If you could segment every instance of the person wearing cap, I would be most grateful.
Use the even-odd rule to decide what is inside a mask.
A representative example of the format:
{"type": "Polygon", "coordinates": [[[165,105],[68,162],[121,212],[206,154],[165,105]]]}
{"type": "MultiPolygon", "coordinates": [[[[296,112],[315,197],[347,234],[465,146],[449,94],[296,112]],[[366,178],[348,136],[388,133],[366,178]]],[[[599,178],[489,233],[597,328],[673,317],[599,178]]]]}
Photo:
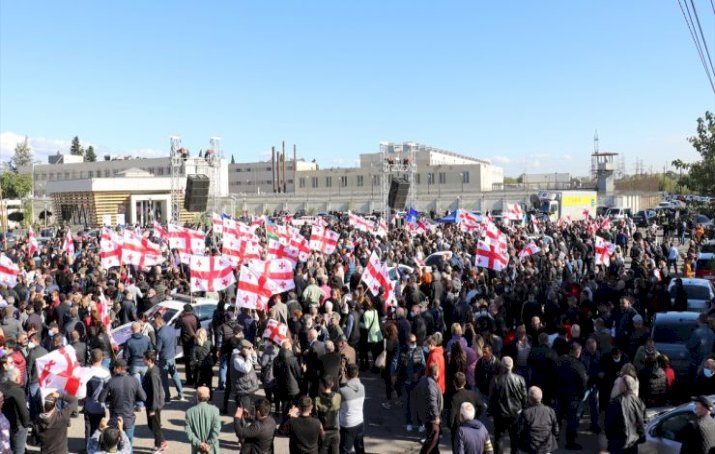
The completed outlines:
{"type": "Polygon", "coordinates": [[[232,380],[231,387],[235,397],[236,405],[241,407],[251,415],[252,413],[253,395],[259,388],[258,378],[256,372],[257,356],[252,343],[244,339],[233,352],[231,360],[231,370],[230,375],[232,380]]]}
{"type": "Polygon", "coordinates": [[[713,452],[712,449],[715,448],[715,421],[711,416],[714,405],[711,399],[704,395],[693,397],[694,406],[695,420],[691,421],[689,425],[685,427],[680,435],[682,442],[680,452],[682,454],[707,454],[713,452]]]}
{"type": "Polygon", "coordinates": [[[646,406],[634,392],[636,385],[635,379],[629,375],[624,375],[620,385],[620,394],[610,402],[605,414],[604,429],[607,440],[608,451],[612,454],[638,454],[638,444],[643,441],[645,434],[646,406]]]}
{"type": "Polygon", "coordinates": [[[133,439],[136,418],[134,412],[138,401],[145,401],[147,397],[139,382],[133,377],[127,374],[127,363],[125,359],[120,358],[115,360],[113,367],[114,375],[109,381],[100,394],[99,399],[99,403],[104,403],[109,407],[110,419],[110,424],[115,425],[118,418],[121,417],[124,423],[124,430],[131,443],[133,439]]]}

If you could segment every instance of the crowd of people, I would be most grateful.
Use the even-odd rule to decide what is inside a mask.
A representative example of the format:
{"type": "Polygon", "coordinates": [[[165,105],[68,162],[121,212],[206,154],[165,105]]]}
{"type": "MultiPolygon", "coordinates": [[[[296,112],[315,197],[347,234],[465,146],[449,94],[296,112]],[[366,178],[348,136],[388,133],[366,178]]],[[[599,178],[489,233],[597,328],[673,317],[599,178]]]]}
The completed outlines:
{"type": "MultiPolygon", "coordinates": [[[[156,454],[168,450],[162,428],[162,410],[175,401],[187,401],[187,389],[196,390],[196,401],[185,415],[185,441],[193,453],[218,453],[222,414],[233,415],[235,433],[243,453],[273,453],[274,436],[288,436],[290,453],[363,453],[366,428],[364,375],[381,377],[385,386],[381,407],[402,421],[405,432],[420,433],[423,454],[440,452],[440,444],[451,445],[454,453],[503,453],[507,442],[512,452],[553,453],[564,438],[566,450],[582,450],[578,427],[586,420],[592,433],[604,433],[610,453],[635,452],[645,436],[645,409],[680,401],[679,390],[695,388],[697,421],[682,452],[708,452],[715,444],[715,423],[709,418],[715,386],[713,351],[715,312],[703,312],[689,348],[694,383],[677,383],[668,358],[656,350],[649,327],[655,313],[687,307],[687,295],[669,293],[669,281],[689,274],[704,234],[663,238],[657,228],[637,229],[629,219],[593,230],[593,220],[500,227],[507,235],[510,260],[500,272],[475,265],[480,231],[464,231],[459,224],[435,224],[420,234],[393,224],[385,237],[354,228],[346,218],[337,216],[328,228],[341,234],[334,254],[314,251],[294,268],[294,289],[273,295],[265,312],[236,305],[236,285],[209,297],[218,300],[211,325],[203,325],[189,302],[177,319],[179,340],[161,315],[149,318],[145,312],[161,302],[189,292],[190,270],[169,250],[164,265],[142,269],[126,266],[102,269],[95,236],[82,236],[72,257],[62,252],[62,234],[31,256],[21,239],[3,253],[22,268],[15,287],[0,285],[3,309],[0,360],[0,452],[24,453],[29,441],[47,454],[68,452],[67,427],[79,410],[77,399],[67,392],[42,392],[36,360],[66,345],[72,346],[79,364],[93,369],[82,404],[87,453],[131,452],[139,410],[145,414],[156,454]],[[361,278],[373,250],[389,268],[397,266],[396,285],[373,296],[361,278]],[[130,323],[132,334],[118,350],[114,345],[98,306],[109,303],[114,326],[130,323]],[[608,265],[596,265],[595,234],[616,244],[608,265]],[[262,336],[270,320],[286,325],[288,334],[278,343],[262,336]],[[449,250],[438,263],[422,266],[427,256],[449,250]],[[181,346],[186,372],[182,380],[175,358],[181,346]],[[520,258],[519,253],[532,242],[540,251],[520,258]],[[394,292],[394,303],[388,304],[387,290],[394,292]]],[[[207,235],[206,255],[221,254],[214,234],[207,235]]],[[[300,233],[309,236],[311,226],[303,226],[300,233]]],[[[255,233],[265,239],[262,226],[255,233]]]]}

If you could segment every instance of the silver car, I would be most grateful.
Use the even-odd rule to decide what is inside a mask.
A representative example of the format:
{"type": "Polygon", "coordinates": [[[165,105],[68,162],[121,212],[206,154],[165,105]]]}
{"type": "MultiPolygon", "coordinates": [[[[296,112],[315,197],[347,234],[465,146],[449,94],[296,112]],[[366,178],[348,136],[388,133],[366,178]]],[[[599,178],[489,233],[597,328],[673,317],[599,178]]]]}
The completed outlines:
{"type": "MultiPolygon", "coordinates": [[[[687,426],[696,419],[694,412],[694,404],[690,402],[671,409],[665,410],[650,417],[649,421],[646,425],[646,441],[639,446],[639,454],[679,454],[681,447],[682,437],[687,426]]],[[[715,395],[709,396],[711,400],[715,399],[715,395]]],[[[711,417],[715,417],[715,413],[711,413],[711,417]]]]}

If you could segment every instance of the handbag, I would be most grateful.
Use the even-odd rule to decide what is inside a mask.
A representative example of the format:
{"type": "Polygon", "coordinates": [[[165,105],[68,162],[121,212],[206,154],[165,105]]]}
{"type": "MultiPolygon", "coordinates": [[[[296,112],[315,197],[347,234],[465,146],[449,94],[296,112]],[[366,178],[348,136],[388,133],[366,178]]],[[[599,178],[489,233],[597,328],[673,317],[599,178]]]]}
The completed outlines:
{"type": "Polygon", "coordinates": [[[375,360],[374,363],[375,367],[379,368],[380,369],[384,369],[386,366],[386,354],[387,356],[386,347],[386,341],[387,340],[383,339],[383,349],[382,351],[375,360]]]}

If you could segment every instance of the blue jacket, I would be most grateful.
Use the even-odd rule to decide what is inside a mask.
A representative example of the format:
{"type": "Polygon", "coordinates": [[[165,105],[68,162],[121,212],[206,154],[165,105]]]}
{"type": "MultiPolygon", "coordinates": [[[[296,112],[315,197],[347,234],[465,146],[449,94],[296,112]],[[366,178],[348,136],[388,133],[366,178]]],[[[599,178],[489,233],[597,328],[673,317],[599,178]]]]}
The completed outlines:
{"type": "Polygon", "coordinates": [[[470,420],[462,423],[459,428],[455,437],[454,446],[454,454],[482,454],[488,452],[493,452],[490,439],[487,430],[481,422],[477,420],[470,420]]]}
{"type": "Polygon", "coordinates": [[[144,367],[144,353],[152,348],[151,342],[148,337],[140,333],[133,333],[131,337],[125,343],[123,352],[123,356],[128,362],[129,367],[144,367]]]}
{"type": "Polygon", "coordinates": [[[156,349],[158,353],[158,357],[159,361],[173,361],[176,356],[176,332],[170,327],[165,325],[156,332],[156,349]]]}

